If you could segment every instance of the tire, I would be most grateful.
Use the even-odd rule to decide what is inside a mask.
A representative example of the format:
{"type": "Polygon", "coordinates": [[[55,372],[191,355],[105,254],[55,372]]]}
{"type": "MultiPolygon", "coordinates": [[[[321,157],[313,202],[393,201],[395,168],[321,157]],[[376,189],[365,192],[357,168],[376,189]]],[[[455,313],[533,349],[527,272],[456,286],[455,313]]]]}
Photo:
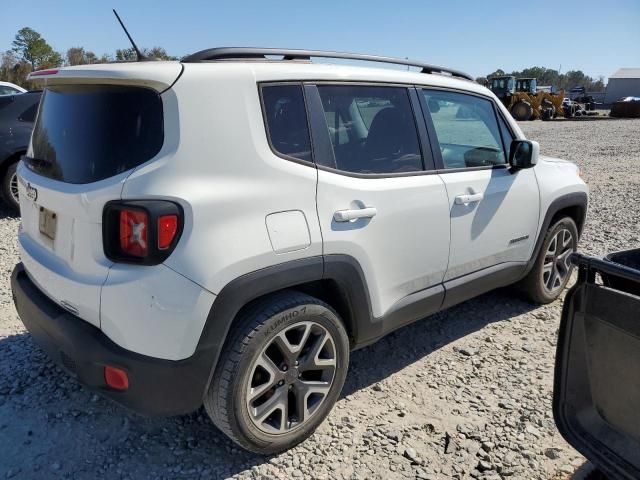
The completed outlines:
{"type": "Polygon", "coordinates": [[[529,299],[535,303],[544,304],[550,303],[557,299],[566,286],[573,270],[573,266],[569,261],[570,254],[576,250],[578,241],[578,231],[574,220],[569,217],[563,217],[556,222],[548,229],[541,247],[532,269],[520,284],[521,289],[529,299]],[[551,278],[556,274],[559,278],[551,278]],[[548,268],[551,263],[551,270],[548,268]]]}
{"type": "Polygon", "coordinates": [[[511,113],[514,118],[518,121],[527,121],[532,117],[533,113],[533,109],[530,103],[524,100],[520,100],[514,104],[511,108],[511,113]]]}
{"type": "Polygon", "coordinates": [[[19,210],[19,204],[17,196],[17,178],[16,174],[17,164],[15,161],[14,163],[9,164],[1,179],[0,192],[5,203],[13,212],[17,213],[19,210]]]}
{"type": "Polygon", "coordinates": [[[568,105],[563,108],[564,112],[564,117],[567,118],[571,118],[574,116],[575,112],[575,110],[573,106],[572,105],[568,105]]]}
{"type": "Polygon", "coordinates": [[[349,344],[347,333],[337,313],[327,304],[311,296],[293,291],[284,291],[250,305],[237,319],[220,356],[211,384],[204,397],[204,406],[214,424],[232,440],[245,449],[260,454],[273,454],[290,448],[308,438],[329,414],[342,389],[348,368],[349,344]]]}

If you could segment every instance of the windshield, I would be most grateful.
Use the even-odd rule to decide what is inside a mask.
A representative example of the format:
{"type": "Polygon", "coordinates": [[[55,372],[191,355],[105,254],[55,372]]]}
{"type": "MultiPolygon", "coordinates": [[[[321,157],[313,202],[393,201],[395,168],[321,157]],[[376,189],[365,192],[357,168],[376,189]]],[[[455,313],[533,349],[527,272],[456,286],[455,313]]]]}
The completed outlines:
{"type": "Polygon", "coordinates": [[[69,183],[79,184],[93,182],[113,176],[133,168],[153,158],[164,144],[162,100],[156,91],[141,87],[102,85],[68,85],[48,87],[43,96],[32,139],[33,156],[25,159],[27,166],[38,174],[69,183]]]}

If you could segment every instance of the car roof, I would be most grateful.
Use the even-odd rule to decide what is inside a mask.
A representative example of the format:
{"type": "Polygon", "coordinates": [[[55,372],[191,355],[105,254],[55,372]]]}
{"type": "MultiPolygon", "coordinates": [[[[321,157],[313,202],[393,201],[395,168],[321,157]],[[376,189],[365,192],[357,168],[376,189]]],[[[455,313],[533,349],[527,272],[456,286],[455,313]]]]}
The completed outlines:
{"type": "Polygon", "coordinates": [[[218,72],[228,75],[235,74],[239,76],[250,75],[258,82],[299,81],[339,82],[347,81],[446,87],[486,94],[489,90],[475,82],[445,74],[431,73],[424,73],[404,68],[375,67],[347,64],[325,63],[317,63],[298,61],[216,61],[197,63],[185,63],[185,72],[192,70],[210,71],[213,76],[218,72]]]}
{"type": "Polygon", "coordinates": [[[27,90],[13,83],[4,81],[0,81],[0,86],[6,86],[14,88],[20,91],[21,92],[26,92],[27,90]]]}
{"type": "Polygon", "coordinates": [[[457,89],[484,95],[491,95],[488,89],[473,81],[443,73],[424,73],[404,67],[374,67],[361,63],[324,63],[296,60],[252,60],[225,60],[182,63],[178,61],[156,61],[130,62],[86,65],[61,68],[34,80],[45,79],[49,82],[86,81],[94,82],[100,78],[111,78],[126,82],[144,79],[161,81],[166,86],[171,85],[180,75],[180,70],[184,68],[184,73],[195,72],[206,73],[213,77],[217,75],[236,76],[240,79],[250,78],[258,82],[299,81],[346,81],[397,84],[430,86],[457,89]]]}

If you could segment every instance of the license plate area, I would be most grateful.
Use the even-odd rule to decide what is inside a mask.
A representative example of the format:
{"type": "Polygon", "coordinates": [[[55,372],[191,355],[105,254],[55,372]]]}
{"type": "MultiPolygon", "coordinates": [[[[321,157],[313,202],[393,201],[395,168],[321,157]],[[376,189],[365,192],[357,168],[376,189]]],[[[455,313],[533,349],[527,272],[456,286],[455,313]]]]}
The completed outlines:
{"type": "Polygon", "coordinates": [[[39,229],[40,233],[53,240],[55,239],[57,227],[57,215],[56,213],[41,206],[39,209],[39,229]]]}

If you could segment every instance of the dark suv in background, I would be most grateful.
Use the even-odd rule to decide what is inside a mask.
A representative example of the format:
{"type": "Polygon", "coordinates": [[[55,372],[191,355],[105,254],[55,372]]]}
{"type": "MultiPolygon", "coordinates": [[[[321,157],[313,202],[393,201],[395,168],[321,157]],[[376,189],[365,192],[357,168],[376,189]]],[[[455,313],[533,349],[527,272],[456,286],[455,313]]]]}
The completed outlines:
{"type": "Polygon", "coordinates": [[[18,187],[16,173],[16,166],[22,155],[26,153],[34,123],[41,95],[41,91],[36,91],[0,97],[0,195],[13,211],[18,212],[18,187]]]}

